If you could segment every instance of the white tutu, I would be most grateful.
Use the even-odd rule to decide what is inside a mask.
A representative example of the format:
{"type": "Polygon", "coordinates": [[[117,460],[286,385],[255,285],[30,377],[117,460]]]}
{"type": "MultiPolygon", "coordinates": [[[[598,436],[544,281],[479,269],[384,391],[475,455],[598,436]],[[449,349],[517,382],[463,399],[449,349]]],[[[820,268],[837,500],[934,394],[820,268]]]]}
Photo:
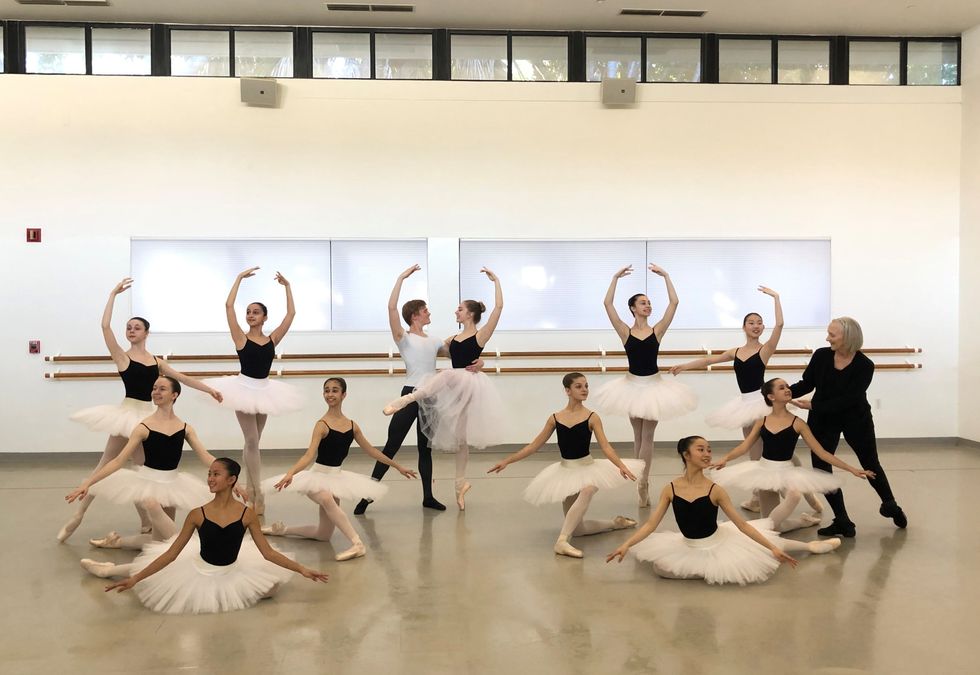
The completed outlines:
{"type": "Polygon", "coordinates": [[[155,412],[156,406],[151,402],[128,398],[124,398],[120,404],[114,405],[103,405],[82,409],[69,416],[71,420],[82,424],[93,431],[105,432],[113,436],[122,436],[128,438],[139,423],[155,412]]]}
{"type": "Polygon", "coordinates": [[[720,469],[713,470],[708,474],[711,479],[726,488],[733,487],[748,490],[759,490],[772,491],[793,490],[803,493],[830,493],[841,487],[839,480],[831,473],[813,469],[794,466],[791,460],[781,461],[774,461],[763,458],[757,461],[747,461],[720,469]]]}
{"type": "MultiPolygon", "coordinates": [[[[731,522],[720,523],[715,533],[703,539],[687,539],[680,533],[653,533],[643,541],[633,546],[632,550],[637,559],[653,563],[656,568],[678,578],[702,578],[709,584],[736,583],[740,585],[764,582],[775,573],[780,564],[771,552],[745,535],[731,522]]],[[[772,521],[767,518],[748,522],[770,540],[778,539],[778,533],[772,531],[772,521]]]]}
{"type": "Polygon", "coordinates": [[[209,501],[212,497],[206,484],[198,479],[176,470],[163,471],[140,465],[136,470],[120,469],[92,486],[89,492],[94,495],[107,498],[113,502],[122,504],[137,503],[145,499],[155,500],[163,507],[176,507],[190,510],[209,501]]]}
{"type": "MultiPolygon", "coordinates": [[[[594,460],[590,455],[579,459],[569,460],[564,459],[546,467],[535,476],[524,492],[524,499],[535,505],[561,502],[567,497],[577,493],[586,486],[593,486],[600,489],[624,487],[631,482],[623,478],[617,466],[607,459],[594,460]]],[[[622,459],[623,463],[635,474],[643,471],[644,461],[637,459],[622,459]]]]}
{"type": "Polygon", "coordinates": [[[482,448],[499,443],[505,422],[502,402],[496,387],[483,372],[471,372],[461,368],[440,371],[425,376],[415,390],[427,393],[420,401],[420,422],[423,433],[430,441],[431,447],[438,450],[454,450],[464,444],[472,448],[482,448]]]}
{"type": "Polygon", "coordinates": [[[214,389],[220,391],[223,396],[222,406],[246,413],[253,414],[278,415],[299,410],[305,405],[303,395],[298,388],[280,381],[268,378],[258,379],[239,374],[234,376],[207,379],[203,381],[214,389]]]}
{"type": "MultiPolygon", "coordinates": [[[[292,482],[285,490],[311,495],[327,490],[340,499],[364,499],[377,501],[389,491],[387,486],[364,475],[343,470],[339,467],[332,467],[314,463],[311,468],[301,471],[294,476],[292,482]]],[[[262,481],[262,490],[268,492],[275,492],[274,485],[284,478],[284,474],[262,481]]]]}
{"type": "MultiPolygon", "coordinates": [[[[200,541],[196,533],[173,562],[155,574],[139,582],[134,589],[140,600],[150,610],[170,614],[195,614],[233,611],[250,607],[272,591],[278,585],[288,581],[293,573],[264,559],[249,535],[244,537],[237,560],[228,566],[212,566],[200,557],[200,541]]],[[[146,544],[134,562],[134,573],[143,569],[168,549],[175,539],[157,541],[146,544]]]]}
{"type": "Polygon", "coordinates": [[[624,376],[617,378],[600,386],[589,398],[602,413],[658,421],[679,417],[695,409],[698,401],[696,393],[689,386],[678,381],[674,377],[664,378],[661,373],[647,376],[639,376],[628,373],[624,376]]]}
{"type": "Polygon", "coordinates": [[[772,412],[772,408],[764,400],[760,391],[756,391],[742,394],[728,401],[720,408],[707,415],[705,420],[710,426],[728,429],[739,429],[750,426],[772,412]]]}

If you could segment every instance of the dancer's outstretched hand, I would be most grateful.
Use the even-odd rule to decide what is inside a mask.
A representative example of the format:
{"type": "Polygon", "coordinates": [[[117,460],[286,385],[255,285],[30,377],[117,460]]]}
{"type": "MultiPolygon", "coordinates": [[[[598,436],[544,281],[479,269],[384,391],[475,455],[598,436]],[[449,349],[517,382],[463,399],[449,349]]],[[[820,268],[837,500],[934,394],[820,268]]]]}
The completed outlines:
{"type": "Polygon", "coordinates": [[[315,582],[327,582],[330,575],[304,567],[298,572],[303,576],[315,582]]]}
{"type": "Polygon", "coordinates": [[[87,496],[88,492],[88,488],[80,487],[68,494],[64,499],[69,503],[71,503],[78,499],[83,499],[87,496]]]}
{"type": "Polygon", "coordinates": [[[770,288],[760,285],[758,288],[759,291],[769,296],[774,298],[778,298],[779,294],[775,291],[770,288]]]}
{"type": "Polygon", "coordinates": [[[417,264],[411,266],[401,273],[398,278],[403,280],[409,277],[414,273],[421,270],[421,267],[417,264]]]}
{"type": "Polygon", "coordinates": [[[119,592],[122,592],[131,589],[135,585],[136,581],[134,577],[128,577],[128,578],[121,580],[109,585],[105,589],[105,593],[115,589],[119,592]]]}
{"type": "Polygon", "coordinates": [[[659,276],[664,277],[668,274],[663,268],[651,263],[648,266],[649,271],[659,276]]]}
{"type": "Polygon", "coordinates": [[[246,490],[236,484],[233,489],[233,494],[239,498],[244,503],[248,504],[248,495],[246,490]]]}
{"type": "Polygon", "coordinates": [[[851,473],[857,477],[863,479],[873,479],[877,476],[873,471],[863,470],[852,470],[851,473]]]}
{"type": "Polygon", "coordinates": [[[632,264],[622,268],[616,272],[613,276],[614,278],[619,279],[629,275],[633,272],[632,264]]]}
{"type": "Polygon", "coordinates": [[[617,558],[617,562],[621,563],[625,557],[628,551],[629,547],[625,542],[613,552],[606,557],[607,564],[617,558]]]}
{"type": "Polygon", "coordinates": [[[628,467],[624,466],[619,468],[621,476],[625,479],[636,481],[637,479],[635,475],[630,471],[628,467]]]}
{"type": "Polygon", "coordinates": [[[288,287],[290,285],[287,279],[282,276],[280,272],[276,271],[275,280],[281,285],[288,287]]]}
{"type": "Polygon", "coordinates": [[[112,291],[112,295],[117,295],[129,289],[133,282],[133,278],[126,277],[116,285],[112,291]]]}
{"type": "Polygon", "coordinates": [[[496,282],[498,279],[495,273],[488,268],[484,267],[479,272],[486,274],[489,280],[496,282]]]}
{"type": "Polygon", "coordinates": [[[790,401],[790,404],[802,409],[808,410],[812,410],[812,404],[811,400],[807,399],[794,399],[790,401]]]}
{"type": "Polygon", "coordinates": [[[212,388],[208,393],[213,399],[219,403],[223,403],[223,394],[219,391],[212,388]]]}
{"type": "Polygon", "coordinates": [[[238,274],[238,278],[241,279],[248,278],[254,276],[256,271],[261,268],[257,266],[246,269],[238,274]]]}
{"type": "Polygon", "coordinates": [[[500,462],[492,467],[487,471],[488,474],[492,473],[496,473],[498,474],[505,469],[508,464],[504,462],[500,462]]]}
{"type": "Polygon", "coordinates": [[[777,548],[772,549],[772,553],[774,557],[782,563],[788,564],[794,568],[798,565],[798,560],[797,560],[786,553],[782,550],[777,548]]]}
{"type": "Polygon", "coordinates": [[[274,485],[274,489],[280,491],[285,488],[289,486],[292,482],[293,476],[287,473],[281,480],[274,485]]]}
{"type": "Polygon", "coordinates": [[[670,368],[670,373],[675,376],[687,369],[682,365],[675,365],[670,368]]]}
{"type": "Polygon", "coordinates": [[[415,471],[413,471],[399,465],[395,467],[402,475],[409,479],[413,479],[418,477],[415,471]]]}
{"type": "Polygon", "coordinates": [[[727,460],[720,460],[710,464],[708,468],[713,469],[720,470],[725,468],[727,464],[727,460]]]}

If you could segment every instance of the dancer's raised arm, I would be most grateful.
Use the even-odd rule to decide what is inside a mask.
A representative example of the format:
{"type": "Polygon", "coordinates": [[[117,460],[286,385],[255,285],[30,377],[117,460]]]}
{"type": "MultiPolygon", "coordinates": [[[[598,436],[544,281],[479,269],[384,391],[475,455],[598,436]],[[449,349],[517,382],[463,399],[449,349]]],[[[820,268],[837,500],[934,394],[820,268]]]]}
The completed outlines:
{"type": "Polygon", "coordinates": [[[604,298],[603,304],[611,324],[623,343],[625,342],[629,335],[630,328],[620,317],[614,305],[615,294],[618,282],[618,280],[631,274],[633,270],[631,264],[617,271],[613,276],[604,298]]]}
{"type": "Polygon", "coordinates": [[[243,279],[254,276],[259,267],[253,267],[239,273],[236,278],[230,291],[225,303],[226,318],[229,329],[236,348],[240,350],[244,347],[246,340],[245,332],[240,327],[235,311],[235,304],[240,285],[243,279]]]}
{"type": "MultiPolygon", "coordinates": [[[[127,277],[117,284],[110,293],[101,320],[101,327],[105,344],[118,370],[124,370],[129,364],[129,357],[119,344],[113,332],[111,325],[115,297],[129,289],[134,280],[127,277]]],[[[138,321],[138,319],[131,319],[131,321],[138,321]]]]}
{"type": "Polygon", "coordinates": [[[396,344],[400,342],[404,336],[405,332],[401,324],[401,319],[398,307],[398,303],[403,283],[410,276],[421,269],[420,265],[416,264],[409,267],[398,276],[392,290],[388,300],[387,309],[391,334],[393,339],[396,344]]]}
{"type": "Polygon", "coordinates": [[[766,365],[770,358],[776,350],[781,336],[784,324],[784,319],[779,294],[770,288],[763,286],[759,286],[758,290],[767,295],[771,296],[774,301],[774,306],[775,324],[769,339],[760,349],[760,357],[766,365]]]}
{"type": "Polygon", "coordinates": [[[671,374],[676,375],[687,370],[702,368],[715,364],[734,360],[736,349],[732,348],[718,354],[714,354],[684,363],[673,366],[670,369],[671,374]]]}
{"type": "Polygon", "coordinates": [[[661,341],[663,337],[673,320],[679,303],[677,295],[669,275],[663,268],[653,264],[649,264],[648,268],[650,272],[662,277],[664,280],[668,297],[668,303],[661,318],[654,326],[654,333],[658,341],[661,341]]]}
{"type": "Polygon", "coordinates": [[[476,336],[477,342],[481,347],[486,345],[493,333],[498,323],[504,304],[502,290],[499,277],[485,266],[480,271],[485,274],[495,284],[495,293],[494,306],[489,315],[486,321],[477,331],[476,336]]]}
{"type": "Polygon", "coordinates": [[[275,345],[279,345],[281,341],[288,331],[295,317],[295,307],[290,284],[278,271],[275,276],[276,281],[285,288],[286,302],[286,313],[280,325],[270,333],[270,337],[275,345]]]}

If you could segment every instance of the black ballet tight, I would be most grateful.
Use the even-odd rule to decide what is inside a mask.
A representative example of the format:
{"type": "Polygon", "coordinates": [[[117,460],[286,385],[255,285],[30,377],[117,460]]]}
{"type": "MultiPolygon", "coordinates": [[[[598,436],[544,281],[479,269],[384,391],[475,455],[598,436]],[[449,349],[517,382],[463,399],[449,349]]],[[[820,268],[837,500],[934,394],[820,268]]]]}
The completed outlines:
{"type": "MultiPolygon", "coordinates": [[[[414,423],[416,426],[419,459],[418,470],[421,481],[424,500],[432,500],[432,472],[433,468],[431,452],[428,440],[422,432],[419,422],[419,406],[417,402],[412,402],[405,407],[393,414],[389,424],[387,441],[382,451],[384,455],[390,459],[396,455],[414,423]]],[[[379,481],[383,478],[390,467],[385,464],[377,462],[372,473],[372,478],[379,481]]],[[[401,396],[412,393],[414,387],[407,386],[402,389],[401,396]]]]}

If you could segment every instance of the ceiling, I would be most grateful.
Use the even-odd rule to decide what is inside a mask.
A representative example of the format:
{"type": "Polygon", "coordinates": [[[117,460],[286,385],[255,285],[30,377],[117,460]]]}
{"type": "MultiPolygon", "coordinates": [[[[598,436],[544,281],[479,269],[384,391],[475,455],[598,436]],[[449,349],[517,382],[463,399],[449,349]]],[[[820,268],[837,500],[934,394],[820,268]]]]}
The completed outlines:
{"type": "Polygon", "coordinates": [[[397,0],[415,5],[413,13],[345,12],[328,11],[323,0],[111,0],[108,7],[22,5],[13,0],[0,0],[0,20],[97,21],[229,24],[463,28],[477,29],[494,28],[577,30],[621,30],[785,34],[906,35],[957,35],[980,23],[980,0],[565,0],[397,0]],[[623,8],[687,9],[708,10],[704,18],[631,16],[619,16],[623,8]]]}

